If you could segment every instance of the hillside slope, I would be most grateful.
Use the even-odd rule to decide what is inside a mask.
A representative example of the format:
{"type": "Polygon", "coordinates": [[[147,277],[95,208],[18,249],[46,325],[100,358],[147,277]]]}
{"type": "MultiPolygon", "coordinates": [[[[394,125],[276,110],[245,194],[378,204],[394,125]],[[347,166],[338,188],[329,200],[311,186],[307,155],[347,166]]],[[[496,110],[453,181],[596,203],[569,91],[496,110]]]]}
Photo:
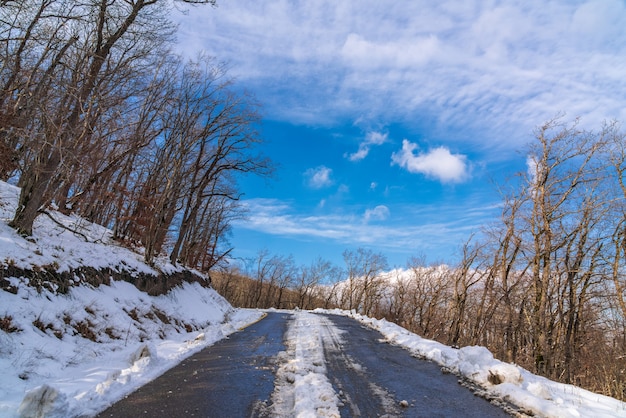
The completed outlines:
{"type": "Polygon", "coordinates": [[[32,238],[24,239],[5,224],[14,213],[18,189],[0,181],[0,340],[0,417],[31,416],[62,417],[94,414],[192,354],[259,318],[260,312],[235,309],[207,284],[207,279],[197,272],[190,272],[159,259],[153,268],[143,263],[141,254],[115,244],[108,229],[53,211],[37,218],[32,238]],[[156,296],[140,290],[135,285],[157,294],[161,284],[181,283],[169,292],[156,296]]]}

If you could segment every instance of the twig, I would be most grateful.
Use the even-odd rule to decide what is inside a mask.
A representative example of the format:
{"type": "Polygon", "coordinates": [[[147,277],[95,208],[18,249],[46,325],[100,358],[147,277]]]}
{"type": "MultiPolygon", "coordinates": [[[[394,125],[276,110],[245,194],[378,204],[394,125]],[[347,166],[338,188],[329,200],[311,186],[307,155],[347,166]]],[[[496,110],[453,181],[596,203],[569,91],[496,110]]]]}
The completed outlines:
{"type": "Polygon", "coordinates": [[[77,235],[79,235],[84,238],[86,242],[90,242],[89,238],[87,236],[80,232],[76,230],[72,229],[56,220],[48,211],[41,209],[38,212],[46,215],[55,223],[59,226],[77,235]]]}

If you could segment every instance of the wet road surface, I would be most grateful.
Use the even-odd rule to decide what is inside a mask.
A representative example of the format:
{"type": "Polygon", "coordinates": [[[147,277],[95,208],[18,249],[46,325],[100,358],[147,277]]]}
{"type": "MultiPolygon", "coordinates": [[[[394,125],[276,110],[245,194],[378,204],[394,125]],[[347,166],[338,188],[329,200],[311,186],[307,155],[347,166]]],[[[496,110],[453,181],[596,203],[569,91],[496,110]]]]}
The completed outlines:
{"type": "MultiPolygon", "coordinates": [[[[320,333],[324,348],[328,376],[341,402],[339,409],[342,417],[508,417],[507,413],[461,386],[454,375],[444,374],[436,364],[414,358],[404,349],[382,342],[382,335],[350,318],[324,314],[320,333]]],[[[279,352],[286,350],[283,339],[292,317],[292,313],[270,312],[266,318],[197,353],[152,382],[147,384],[103,412],[97,417],[209,417],[213,418],[272,417],[271,399],[279,352]]]]}
{"type": "Polygon", "coordinates": [[[441,367],[431,362],[417,359],[411,356],[407,350],[380,341],[383,337],[379,332],[366,327],[351,318],[333,315],[324,315],[327,319],[326,328],[329,342],[324,345],[329,379],[339,394],[343,404],[340,408],[341,417],[375,417],[380,416],[397,417],[510,417],[505,411],[476,396],[469,390],[460,385],[456,376],[442,373],[441,367]],[[407,401],[408,407],[401,406],[401,401],[407,401]],[[340,331],[338,336],[336,330],[340,331]]]}
{"type": "Polygon", "coordinates": [[[102,418],[107,417],[133,418],[140,417],[165,417],[169,418],[186,417],[268,417],[267,405],[274,388],[274,375],[276,367],[273,362],[278,353],[285,350],[283,340],[290,313],[269,313],[264,319],[199,352],[115,404],[97,416],[102,418]]]}

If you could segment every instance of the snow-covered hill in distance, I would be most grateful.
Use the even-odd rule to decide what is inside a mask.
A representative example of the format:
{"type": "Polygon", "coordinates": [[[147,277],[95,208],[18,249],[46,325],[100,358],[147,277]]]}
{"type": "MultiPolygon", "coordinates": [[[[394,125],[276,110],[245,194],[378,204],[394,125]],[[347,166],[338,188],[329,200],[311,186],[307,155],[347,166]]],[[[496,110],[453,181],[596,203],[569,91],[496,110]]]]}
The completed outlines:
{"type": "MultiPolygon", "coordinates": [[[[56,292],[54,288],[29,285],[26,277],[4,277],[0,277],[0,417],[36,416],[53,417],[91,416],[95,414],[191,355],[262,317],[262,311],[235,309],[211,288],[198,282],[181,284],[163,296],[151,296],[125,281],[111,280],[109,284],[72,286],[66,293],[56,292]]],[[[489,351],[482,347],[451,348],[430,340],[423,339],[394,324],[344,311],[330,311],[335,314],[348,315],[380,331],[388,342],[405,347],[416,356],[437,362],[446,370],[459,375],[483,387],[487,396],[516,403],[523,411],[546,417],[626,417],[626,404],[611,398],[535,376],[517,366],[496,361],[489,351]]],[[[13,267],[13,271],[53,269],[59,272],[75,271],[82,267],[134,274],[172,273],[180,269],[161,259],[152,268],[143,263],[141,254],[119,246],[112,240],[110,230],[51,210],[55,221],[44,215],[37,218],[32,239],[24,239],[6,224],[15,211],[18,189],[0,181],[0,265],[13,267]],[[57,224],[62,224],[79,233],[71,232],[57,224]]],[[[292,344],[309,348],[298,353],[324,353],[312,326],[315,322],[310,312],[294,311],[293,327],[306,322],[308,332],[288,333],[296,336],[292,344]]],[[[306,401],[298,403],[310,407],[309,412],[300,410],[293,413],[312,413],[329,398],[329,394],[305,390],[306,401]]],[[[310,370],[318,370],[319,356],[310,356],[295,362],[303,374],[310,370]]]]}

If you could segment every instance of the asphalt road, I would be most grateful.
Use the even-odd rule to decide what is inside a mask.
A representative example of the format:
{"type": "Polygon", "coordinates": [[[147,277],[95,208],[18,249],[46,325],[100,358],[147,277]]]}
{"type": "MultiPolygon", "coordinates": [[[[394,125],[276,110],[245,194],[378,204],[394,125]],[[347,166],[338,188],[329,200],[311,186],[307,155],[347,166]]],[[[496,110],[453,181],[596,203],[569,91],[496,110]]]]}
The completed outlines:
{"type": "MultiPolygon", "coordinates": [[[[504,417],[510,415],[460,385],[455,376],[443,373],[436,364],[411,357],[407,351],[381,341],[382,335],[347,317],[324,315],[324,331],[322,335],[329,379],[341,401],[340,412],[342,417],[504,417]]],[[[98,417],[209,417],[214,418],[271,417],[271,395],[274,389],[274,375],[278,366],[278,353],[285,350],[283,338],[291,317],[290,313],[270,312],[266,318],[198,353],[101,413],[98,417]]]]}
{"type": "Polygon", "coordinates": [[[380,341],[382,336],[379,332],[366,327],[348,317],[332,315],[327,315],[327,328],[330,341],[325,343],[325,354],[329,378],[339,394],[343,404],[340,408],[341,417],[374,417],[378,416],[397,417],[509,417],[507,413],[460,385],[456,376],[442,372],[441,367],[431,362],[412,357],[407,350],[380,341]],[[332,330],[341,330],[340,336],[332,330]],[[401,406],[404,400],[409,405],[401,406]]]}
{"type": "Polygon", "coordinates": [[[224,339],[194,355],[99,414],[99,418],[110,417],[128,418],[147,417],[165,417],[169,418],[188,417],[234,418],[239,417],[269,417],[268,406],[274,387],[275,360],[279,352],[285,350],[283,339],[290,314],[286,313],[269,313],[264,319],[224,339]]]}

